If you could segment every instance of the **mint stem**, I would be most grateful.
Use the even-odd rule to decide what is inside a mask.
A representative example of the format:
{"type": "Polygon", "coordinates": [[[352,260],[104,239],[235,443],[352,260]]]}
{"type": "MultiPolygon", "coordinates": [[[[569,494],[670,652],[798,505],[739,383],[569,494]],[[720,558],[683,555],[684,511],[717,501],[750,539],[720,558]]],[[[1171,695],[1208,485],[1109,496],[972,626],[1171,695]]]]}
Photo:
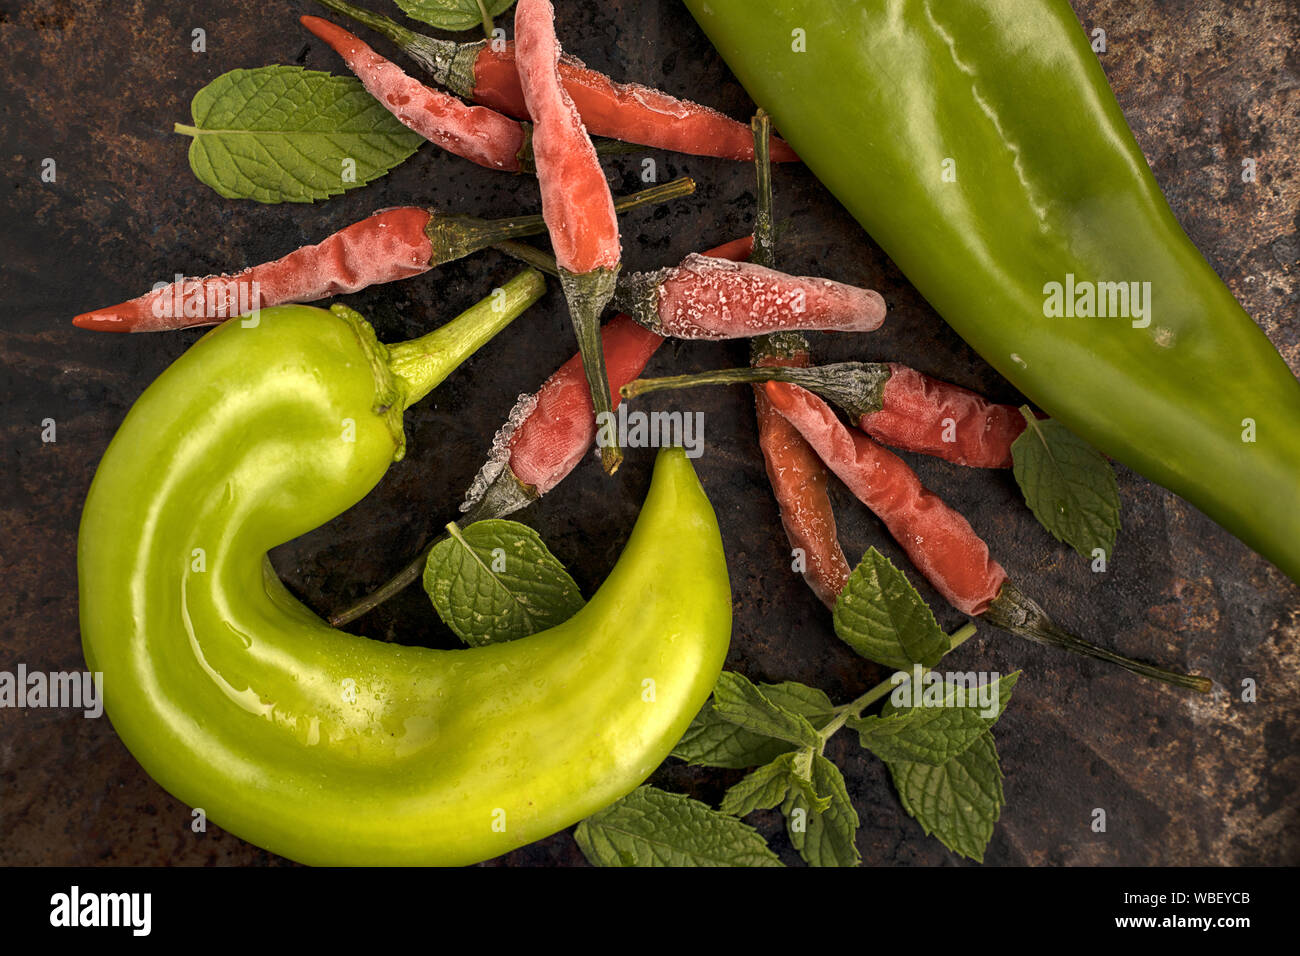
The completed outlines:
{"type": "MultiPolygon", "coordinates": [[[[862,711],[889,694],[897,687],[910,680],[913,675],[907,671],[897,671],[887,679],[874,686],[855,700],[836,709],[836,716],[819,731],[823,744],[851,718],[859,717],[862,711]],[[895,680],[901,674],[903,681],[895,680]]],[[[975,623],[968,622],[950,635],[948,652],[954,650],[976,633],[975,623]]]]}

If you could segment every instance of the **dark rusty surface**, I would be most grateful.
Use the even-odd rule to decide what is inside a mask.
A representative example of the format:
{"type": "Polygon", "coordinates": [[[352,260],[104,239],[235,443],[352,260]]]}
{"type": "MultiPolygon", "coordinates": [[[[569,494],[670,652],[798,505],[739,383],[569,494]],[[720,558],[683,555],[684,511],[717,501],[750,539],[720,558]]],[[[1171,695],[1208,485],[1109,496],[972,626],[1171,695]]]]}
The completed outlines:
{"type": "MultiPolygon", "coordinates": [[[[177,271],[200,275],[271,259],[382,207],[418,201],[490,216],[539,205],[534,182],[484,171],[427,146],[388,178],[322,205],[271,207],[223,200],[193,178],[173,122],[187,120],[189,98],[219,72],[278,61],[341,73],[341,63],[295,24],[312,3],[0,1],[6,201],[0,263],[3,290],[4,488],[0,501],[5,583],[0,599],[0,670],[84,668],[77,628],[75,545],[80,508],[96,463],[133,400],[199,333],[120,337],[73,330],[72,314],[137,294],[177,271]],[[207,30],[207,53],[190,52],[191,30],[207,30]],[[57,443],[41,443],[42,419],[57,420],[57,443]],[[40,181],[43,158],[57,160],[57,183],[40,181]]],[[[1300,862],[1297,648],[1300,591],[1281,574],[1184,502],[1121,467],[1124,529],[1109,573],[1096,574],[1044,533],[1021,505],[1010,474],[979,473],[913,458],[923,480],[968,515],[1013,575],[1064,623],[1124,652],[1217,677],[1215,694],[1199,699],[985,630],[952,659],[961,668],[1026,671],[997,733],[1009,799],[986,859],[993,864],[1271,864],[1300,862]],[[1239,701],[1243,678],[1259,683],[1258,703],[1239,701]],[[1088,827],[1095,807],[1107,810],[1107,833],[1088,827]]],[[[1291,0],[1074,0],[1082,22],[1108,35],[1102,62],[1179,221],[1294,367],[1300,367],[1297,301],[1300,111],[1300,14],[1291,0]],[[1257,160],[1258,182],[1241,183],[1241,159],[1257,160]]],[[[277,568],[310,605],[328,611],[379,582],[447,519],[518,392],[530,391],[574,350],[561,300],[556,291],[409,415],[410,454],[367,500],[337,521],[275,553],[277,568]]],[[[63,710],[0,710],[0,864],[284,864],[215,827],[193,834],[188,811],[144,775],[110,727],[63,710]]],[[[758,680],[801,679],[844,701],[882,676],[836,641],[824,610],[787,566],[787,549],[757,451],[751,402],[745,390],[709,390],[666,397],[659,405],[705,411],[709,446],[698,468],[718,512],[732,569],[736,623],[729,665],[758,680]]],[[[1007,401],[1021,398],[952,333],[804,168],[775,171],[783,268],[879,287],[893,315],[873,337],[816,338],[820,360],[893,358],[1007,401]]],[[[697,98],[744,119],[752,104],[676,2],[557,2],[561,39],[594,66],[697,98]]],[[[654,156],[661,178],[690,173],[701,183],[696,197],[624,219],[627,266],[652,267],[749,231],[754,188],[748,165],[646,152],[606,161],[617,191],[636,189],[642,155],[654,156]]],[[[590,462],[524,516],[591,593],[615,561],[647,486],[651,452],[637,451],[612,481],[590,462]]],[[[957,861],[903,813],[883,767],[843,733],[830,743],[863,822],[858,844],[867,864],[950,864],[957,861]]],[[[415,280],[349,297],[389,341],[424,331],[480,297],[513,266],[489,253],[415,280]]],[[[451,647],[421,591],[413,588],[359,628],[370,637],[451,647]]],[[[838,488],[841,539],[851,560],[873,544],[905,568],[906,560],[869,515],[838,488]]],[[[671,344],[653,361],[652,373],[743,363],[745,346],[735,344],[671,344]]],[[[693,770],[671,761],[654,780],[713,802],[740,773],[693,770]]],[[[581,864],[575,843],[563,832],[493,864],[581,864]]],[[[795,860],[774,812],[754,818],[786,860],[795,860]]]]}

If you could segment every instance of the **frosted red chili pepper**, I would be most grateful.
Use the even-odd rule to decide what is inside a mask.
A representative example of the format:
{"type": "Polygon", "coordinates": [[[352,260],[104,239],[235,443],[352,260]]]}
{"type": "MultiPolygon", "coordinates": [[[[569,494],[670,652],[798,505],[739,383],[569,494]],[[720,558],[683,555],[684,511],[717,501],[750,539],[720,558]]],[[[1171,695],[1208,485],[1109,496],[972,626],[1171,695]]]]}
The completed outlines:
{"type": "MultiPolygon", "coordinates": [[[[738,160],[753,159],[753,147],[748,127],[710,108],[641,85],[617,83],[566,53],[558,63],[559,80],[574,102],[588,131],[592,134],[684,153],[738,160]]],[[[497,51],[490,42],[481,49],[473,64],[473,88],[463,95],[514,117],[529,118],[530,114],[521,91],[512,43],[497,51]]],[[[786,142],[772,138],[772,160],[779,162],[798,161],[798,157],[786,142]]]]}
{"type": "Polygon", "coordinates": [[[273,262],[257,265],[231,275],[185,278],[123,303],[77,315],[72,322],[82,328],[104,331],[150,332],[213,324],[250,311],[288,303],[309,302],[335,295],[354,292],[371,285],[399,280],[424,273],[431,267],[435,249],[427,231],[434,214],[419,207],[401,207],[380,212],[331,235],[318,244],[303,247],[273,262]]]}
{"type": "Polygon", "coordinates": [[[484,106],[469,107],[453,96],[428,87],[411,77],[346,30],[319,17],[303,16],[300,23],[338,53],[371,94],[407,127],[450,152],[489,168],[518,172],[524,168],[522,161],[526,155],[528,138],[524,127],[517,121],[484,106]]]}
{"type": "MultiPolygon", "coordinates": [[[[562,54],[558,66],[560,81],[573,100],[590,134],[684,153],[742,160],[752,159],[753,149],[748,127],[709,108],[641,85],[617,83],[588,67],[572,55],[562,54]]],[[[515,45],[493,40],[462,44],[418,34],[387,17],[339,0],[318,0],[323,6],[367,25],[386,36],[426,69],[437,82],[455,93],[522,120],[532,119],[520,82],[515,45]]],[[[785,162],[799,159],[785,141],[770,137],[772,160],[785,162]]]]}
{"type": "Polygon", "coordinates": [[[877,292],[822,278],[792,276],[751,263],[737,263],[692,253],[679,266],[624,277],[616,294],[616,303],[645,326],[665,336],[688,339],[720,339],[750,337],[781,331],[824,331],[867,332],[879,328],[887,314],[884,300],[877,292]]]}
{"type": "MultiPolygon", "coordinates": [[[[610,191],[593,146],[575,106],[560,83],[557,68],[561,50],[554,30],[554,12],[549,0],[519,0],[515,15],[516,49],[520,80],[529,113],[534,119],[533,150],[543,209],[580,351],[596,419],[606,418],[613,407],[599,334],[599,316],[613,295],[621,258],[618,226],[610,191]]],[[[620,465],[623,451],[615,442],[601,447],[603,467],[611,475],[620,465]]]]}
{"type": "Polygon", "coordinates": [[[964,517],[922,486],[914,472],[902,460],[867,437],[846,427],[825,402],[806,390],[786,383],[770,382],[763,388],[777,411],[799,431],[826,465],[879,517],[928,581],[955,607],[969,615],[981,615],[996,599],[1008,576],[964,517]]]}
{"type": "Polygon", "coordinates": [[[926,454],[971,467],[1004,468],[1012,466],[1012,445],[1026,427],[1024,417],[1015,406],[992,403],[970,390],[935,379],[900,364],[846,362],[820,366],[770,369],[726,369],[689,375],[635,381],[624,387],[625,398],[654,391],[708,385],[749,383],[776,380],[801,386],[843,408],[863,430],[880,442],[909,451],[926,454]]]}
{"type": "Polygon", "coordinates": [[[764,390],[780,414],[793,424],[835,474],[883,521],[920,572],[955,608],[1029,640],[1103,660],[1140,675],[1201,692],[1209,692],[1213,683],[1205,677],[1180,673],[1133,660],[1079,638],[1061,628],[1009,578],[964,517],[923,487],[907,464],[859,432],[842,424],[828,405],[808,391],[787,383],[767,382],[764,390]]]}
{"type": "Polygon", "coordinates": [[[559,267],[576,274],[618,267],[621,255],[618,226],[607,181],[575,105],[560,83],[556,69],[561,50],[554,30],[552,6],[548,0],[521,0],[515,12],[519,78],[534,124],[533,149],[545,216],[559,267]]]}
{"type": "MultiPolygon", "coordinates": [[[[771,486],[779,507],[781,521],[791,548],[803,551],[805,581],[826,606],[833,608],[852,571],[838,541],[837,528],[828,492],[828,475],[826,467],[796,428],[777,412],[761,386],[753,386],[760,447],[771,486]]],[[[811,359],[805,347],[781,354],[779,347],[769,347],[753,361],[760,367],[784,366],[805,368],[811,359]]]]}
{"type": "Polygon", "coordinates": [[[1015,406],[990,402],[973,391],[932,378],[906,366],[889,363],[890,374],[883,387],[880,410],[860,415],[859,426],[875,439],[891,446],[935,456],[955,463],[974,467],[1007,468],[1012,466],[1011,446],[1027,426],[1024,417],[1015,406]]]}
{"type": "MultiPolygon", "coordinates": [[[[236,274],[179,279],[133,300],[79,315],[72,321],[80,327],[103,331],[163,331],[220,322],[232,316],[280,304],[310,302],[333,295],[355,292],[368,286],[409,278],[507,239],[537,234],[547,229],[541,216],[532,215],[496,220],[441,214],[420,207],[402,207],[377,213],[334,234],[317,244],[301,248],[273,262],[253,266],[236,274]]],[[[693,193],[695,182],[685,177],[616,200],[616,209],[623,211],[693,193]]]]}

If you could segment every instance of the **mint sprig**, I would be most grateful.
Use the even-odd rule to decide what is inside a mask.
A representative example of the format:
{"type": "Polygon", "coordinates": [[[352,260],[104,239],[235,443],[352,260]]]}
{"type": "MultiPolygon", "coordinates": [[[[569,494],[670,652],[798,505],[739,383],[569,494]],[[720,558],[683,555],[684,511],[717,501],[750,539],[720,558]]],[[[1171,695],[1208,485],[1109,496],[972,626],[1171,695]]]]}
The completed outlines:
{"type": "Polygon", "coordinates": [[[1068,545],[1090,562],[1099,548],[1109,560],[1120,527],[1118,487],[1113,467],[1103,455],[1054,419],[1038,419],[1027,406],[1020,408],[1028,426],[1012,445],[1013,473],[1027,504],[1037,519],[1056,539],[1068,545]]]}
{"type": "Polygon", "coordinates": [[[513,520],[493,519],[474,522],[462,529],[454,523],[446,525],[450,535],[437,543],[428,556],[423,579],[424,587],[440,617],[466,644],[473,646],[515,640],[562,623],[585,606],[577,585],[534,530],[513,520]]]}
{"type": "Polygon", "coordinates": [[[1020,672],[1014,672],[989,683],[986,693],[997,695],[994,713],[986,714],[967,689],[950,684],[943,688],[940,699],[884,716],[870,716],[848,719],[847,726],[858,732],[861,745],[886,762],[903,761],[942,765],[968,748],[997,722],[1010,698],[1020,672]]]}
{"type": "Polygon", "coordinates": [[[355,79],[290,66],[274,65],[253,69],[237,69],[221,75],[197,92],[192,102],[193,125],[176,124],[175,131],[193,137],[189,150],[190,166],[197,177],[225,198],[252,199],[262,203],[313,202],[368,184],[411,156],[424,139],[404,126],[355,79]]]}
{"type": "Polygon", "coordinates": [[[597,866],[642,867],[691,866],[751,866],[770,867],[783,865],[758,832],[735,817],[712,809],[705,804],[682,795],[644,786],[578,824],[574,836],[587,860],[597,866]]]}
{"type": "MultiPolygon", "coordinates": [[[[686,733],[673,750],[672,755],[692,765],[734,769],[759,766],[795,749],[795,745],[746,730],[717,714],[710,699],[692,722],[686,733]]],[[[785,710],[804,717],[816,727],[822,726],[835,714],[835,707],[823,691],[794,681],[775,684],[762,683],[755,685],[769,701],[785,710]]]]}

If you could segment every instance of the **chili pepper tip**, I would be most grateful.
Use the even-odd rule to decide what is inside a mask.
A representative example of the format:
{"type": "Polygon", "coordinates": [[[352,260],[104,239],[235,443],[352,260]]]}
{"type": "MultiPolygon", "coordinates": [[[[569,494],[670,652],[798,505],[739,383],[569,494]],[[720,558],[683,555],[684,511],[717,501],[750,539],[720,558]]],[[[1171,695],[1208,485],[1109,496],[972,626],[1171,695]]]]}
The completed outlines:
{"type": "Polygon", "coordinates": [[[72,320],[72,324],[79,328],[97,331],[124,332],[132,331],[126,319],[114,312],[106,310],[96,310],[75,316],[72,320]]]}

